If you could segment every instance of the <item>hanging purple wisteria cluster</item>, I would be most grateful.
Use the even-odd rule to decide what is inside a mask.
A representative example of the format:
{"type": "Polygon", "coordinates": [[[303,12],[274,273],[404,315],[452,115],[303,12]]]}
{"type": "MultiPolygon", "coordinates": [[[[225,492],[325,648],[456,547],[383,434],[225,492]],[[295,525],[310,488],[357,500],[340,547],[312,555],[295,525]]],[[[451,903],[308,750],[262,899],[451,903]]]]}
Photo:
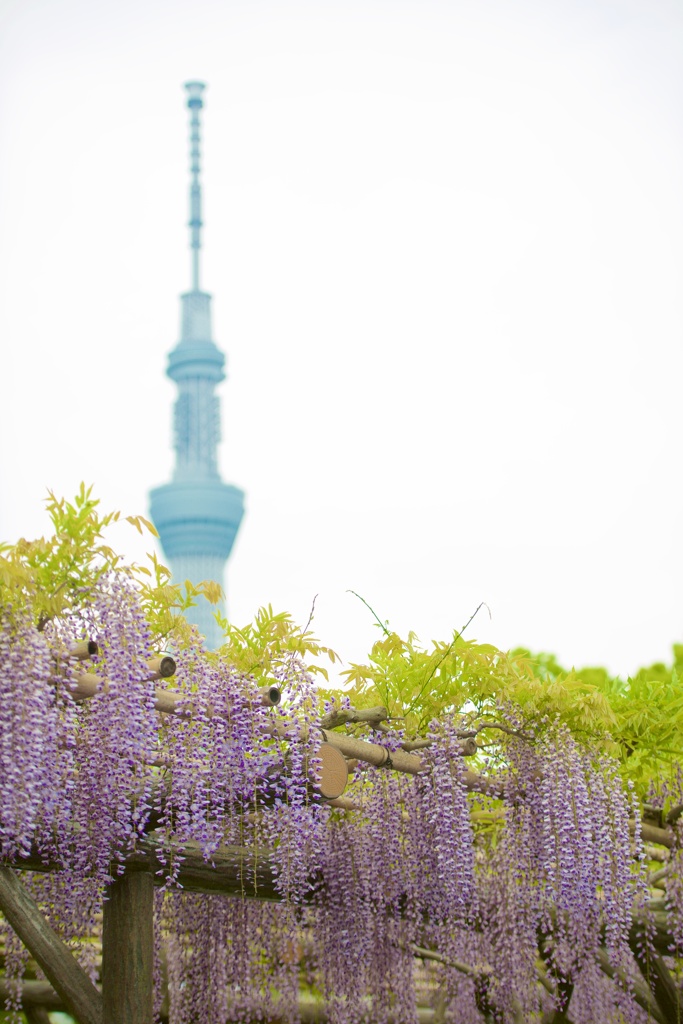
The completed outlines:
{"type": "MultiPolygon", "coordinates": [[[[571,1021],[640,1022],[648,1013],[638,961],[652,928],[642,927],[638,954],[633,945],[633,916],[647,913],[637,804],[621,780],[616,762],[582,744],[559,720],[547,719],[533,733],[510,704],[496,708],[495,741],[473,751],[462,746],[473,716],[451,712],[432,722],[419,749],[420,771],[397,771],[402,734],[368,733],[363,737],[388,750],[382,767],[358,757],[348,763],[347,801],[327,801],[321,793],[321,703],[302,657],[294,650],[275,660],[270,681],[283,698],[277,706],[263,699],[260,684],[218,654],[207,653],[196,636],[173,653],[176,669],[173,681],[161,681],[150,631],[134,584],[121,572],[104,575],[80,611],[37,628],[20,608],[4,606],[0,623],[0,856],[3,863],[40,869],[21,873],[46,915],[97,979],[97,946],[91,941],[108,887],[133,855],[153,847],[158,866],[156,903],[157,1017],[173,1024],[220,1024],[266,1020],[296,1022],[317,1007],[332,1024],[414,1024],[429,1011],[435,1023],[551,1020],[571,1003],[571,1021]],[[238,851],[243,892],[206,894],[182,890],[183,865],[191,849],[209,864],[227,848],[238,851]]],[[[5,925],[7,977],[19,978],[25,959],[5,925]]],[[[8,1009],[17,1008],[17,984],[8,997],[8,1009]]]]}

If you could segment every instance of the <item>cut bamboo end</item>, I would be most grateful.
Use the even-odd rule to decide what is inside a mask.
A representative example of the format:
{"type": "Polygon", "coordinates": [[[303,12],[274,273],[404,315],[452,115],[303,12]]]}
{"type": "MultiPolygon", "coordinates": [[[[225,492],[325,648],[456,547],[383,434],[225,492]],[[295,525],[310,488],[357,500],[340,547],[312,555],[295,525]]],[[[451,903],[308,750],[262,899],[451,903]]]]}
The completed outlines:
{"type": "Polygon", "coordinates": [[[348,779],[348,773],[346,760],[340,752],[329,744],[323,741],[317,753],[322,763],[320,770],[318,786],[322,796],[329,800],[340,798],[345,789],[348,779]]]}
{"type": "MultiPolygon", "coordinates": [[[[72,647],[67,651],[67,656],[79,660],[85,660],[94,656],[98,653],[98,646],[97,642],[91,639],[87,639],[72,647]]],[[[59,653],[53,653],[53,658],[58,662],[62,660],[64,656],[59,653]]]]}
{"type": "Polygon", "coordinates": [[[98,652],[98,643],[90,638],[80,643],[70,650],[70,655],[80,660],[85,660],[96,655],[98,652]]]}
{"type": "Polygon", "coordinates": [[[281,691],[276,685],[271,685],[260,688],[261,702],[262,706],[270,707],[279,705],[281,698],[281,691]]]}
{"type": "Polygon", "coordinates": [[[150,671],[150,679],[168,678],[174,675],[176,671],[176,662],[171,656],[165,656],[150,660],[147,664],[150,671]]]}

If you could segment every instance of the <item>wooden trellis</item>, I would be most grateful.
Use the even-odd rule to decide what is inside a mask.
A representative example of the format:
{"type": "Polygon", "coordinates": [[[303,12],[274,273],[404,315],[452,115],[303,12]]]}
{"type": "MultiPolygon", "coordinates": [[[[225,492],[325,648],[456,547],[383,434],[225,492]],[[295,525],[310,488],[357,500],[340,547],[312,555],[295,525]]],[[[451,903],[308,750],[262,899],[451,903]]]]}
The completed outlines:
{"type": "MultiPolygon", "coordinates": [[[[41,1024],[39,1008],[62,1006],[81,1024],[153,1024],[154,888],[166,881],[167,857],[152,833],[138,843],[137,851],[126,858],[123,873],[111,883],[104,906],[102,938],[102,982],[100,991],[55,932],[21,882],[16,870],[47,871],[60,870],[59,863],[47,863],[36,853],[0,868],[0,910],[50,982],[36,983],[28,990],[31,1021],[41,1024]]],[[[388,750],[385,746],[333,732],[335,727],[350,721],[366,721],[378,728],[388,715],[384,708],[332,713],[322,724],[318,754],[321,765],[313,784],[320,797],[350,811],[356,806],[343,796],[350,765],[358,761],[416,776],[425,766],[415,749],[388,750]]],[[[220,847],[208,865],[197,843],[187,843],[174,849],[181,857],[177,880],[186,892],[223,894],[265,900],[281,900],[269,858],[235,846],[220,847]]],[[[640,911],[633,916],[629,940],[644,977],[634,992],[636,1000],[661,1024],[682,1020],[679,991],[663,958],[670,949],[671,935],[664,900],[650,901],[648,918],[640,911]],[[655,951],[644,940],[649,928],[655,951]]],[[[641,827],[642,839],[665,852],[672,847],[672,832],[655,812],[641,827]]],[[[156,689],[156,709],[163,714],[192,715],[191,700],[161,686],[156,689]]],[[[86,700],[107,687],[107,680],[88,672],[78,676],[72,692],[75,700],[86,700]]],[[[464,774],[468,789],[504,797],[502,786],[469,771],[464,774]]],[[[176,671],[172,658],[161,658],[149,664],[151,679],[164,680],[176,671]]],[[[281,696],[275,685],[260,690],[259,698],[265,707],[277,704],[281,696]]],[[[445,962],[434,951],[411,947],[414,956],[445,962]]],[[[461,753],[466,756],[476,753],[477,743],[470,737],[462,740],[461,753]]],[[[71,653],[83,660],[94,653],[92,644],[84,644],[71,653]]],[[[606,974],[615,973],[605,953],[601,966],[606,974]]],[[[465,964],[449,964],[459,970],[475,973],[465,964]]],[[[550,983],[539,967],[539,982],[550,983]]]]}
{"type": "MultiPolygon", "coordinates": [[[[153,933],[153,891],[164,879],[159,847],[151,836],[141,843],[139,851],[127,859],[125,872],[111,884],[104,907],[102,943],[102,988],[98,990],[65,944],[55,934],[11,867],[0,867],[0,909],[52,986],[40,990],[43,1005],[56,1006],[56,1000],[82,1024],[152,1024],[154,938],[153,933]]],[[[187,843],[182,848],[183,861],[177,879],[186,892],[223,894],[265,900],[279,900],[274,871],[268,858],[237,847],[223,847],[216,852],[212,866],[205,861],[198,844],[187,843]]],[[[644,983],[635,990],[635,998],[661,1024],[680,1021],[680,995],[663,958],[669,951],[672,939],[663,900],[649,902],[649,919],[641,912],[633,917],[629,942],[643,971],[644,983]],[[656,952],[648,952],[645,939],[649,928],[656,952]]],[[[671,832],[648,823],[643,826],[643,836],[667,849],[672,843],[671,832]]],[[[14,863],[13,868],[43,871],[58,868],[33,856],[14,863]]],[[[415,947],[413,955],[439,961],[440,955],[415,947]]],[[[615,973],[604,953],[602,967],[606,974],[615,973]]],[[[469,971],[466,964],[453,964],[458,970],[469,971]]]]}
{"type": "MultiPolygon", "coordinates": [[[[0,866],[0,910],[46,976],[51,987],[40,989],[45,1004],[54,1005],[56,1001],[82,1024],[153,1024],[153,887],[165,882],[166,859],[151,836],[140,842],[137,852],[126,859],[124,872],[111,883],[104,906],[102,941],[102,988],[100,993],[65,944],[58,938],[13,869],[44,872],[61,869],[61,864],[47,863],[38,854],[15,860],[11,866],[0,866]]],[[[235,894],[259,899],[280,900],[273,869],[266,857],[254,857],[247,850],[226,846],[216,852],[211,865],[206,863],[198,844],[188,843],[177,849],[183,858],[177,880],[186,892],[235,894]]],[[[319,769],[313,785],[320,796],[335,806],[351,810],[355,806],[342,798],[349,772],[347,757],[382,766],[389,758],[385,747],[320,730],[319,769]]],[[[174,691],[156,687],[155,709],[165,715],[192,716],[192,701],[174,691]]],[[[80,673],[70,691],[74,700],[81,701],[108,690],[108,680],[93,673],[80,673]]],[[[175,673],[175,661],[169,656],[149,662],[149,680],[166,680],[175,673]]],[[[415,773],[422,767],[418,757],[400,750],[390,758],[394,769],[415,773]]],[[[263,707],[276,706],[280,700],[280,690],[272,684],[258,692],[263,707]]],[[[74,659],[85,660],[98,652],[95,642],[86,641],[68,652],[74,659]]],[[[381,720],[388,715],[381,707],[366,715],[365,720],[381,720]]]]}

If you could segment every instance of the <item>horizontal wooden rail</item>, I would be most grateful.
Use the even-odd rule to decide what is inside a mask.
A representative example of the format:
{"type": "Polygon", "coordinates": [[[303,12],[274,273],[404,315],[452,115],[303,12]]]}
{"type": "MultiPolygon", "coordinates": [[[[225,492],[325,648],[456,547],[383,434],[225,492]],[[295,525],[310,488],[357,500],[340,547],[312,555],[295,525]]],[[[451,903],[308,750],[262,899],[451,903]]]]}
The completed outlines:
{"type": "MultiPolygon", "coordinates": [[[[245,897],[281,901],[282,895],[275,886],[276,871],[270,858],[261,853],[257,854],[245,848],[234,846],[222,846],[212,856],[210,863],[205,860],[200,845],[194,842],[172,844],[173,860],[181,862],[177,880],[186,891],[204,893],[218,892],[228,895],[244,895],[245,897]]],[[[164,855],[159,839],[152,834],[138,843],[137,852],[125,858],[126,870],[153,872],[155,886],[162,886],[168,880],[168,856],[164,855]]],[[[15,859],[11,864],[15,870],[29,870],[43,873],[63,870],[63,864],[54,861],[48,862],[35,851],[27,857],[15,859]]]]}
{"type": "MultiPolygon", "coordinates": [[[[41,1007],[47,1010],[64,1011],[64,1004],[49,983],[37,981],[23,981],[21,988],[22,1003],[24,1007],[41,1007]]],[[[325,1024],[328,1019],[326,1007],[323,1000],[310,996],[300,996],[298,1002],[298,1011],[302,1024],[325,1024]]],[[[435,1016],[434,1010],[428,1007],[418,1007],[418,1024],[433,1024],[435,1016]]],[[[4,980],[0,980],[0,1001],[4,1001],[9,993],[9,987],[4,980]]],[[[162,1022],[168,1020],[162,1016],[162,1022]]]]}
{"type": "MultiPolygon", "coordinates": [[[[48,1010],[64,1010],[64,1004],[48,981],[24,980],[21,986],[22,1006],[40,1006],[48,1010]]],[[[10,987],[4,979],[0,979],[0,1005],[10,996],[10,987]]]]}
{"type": "MultiPolygon", "coordinates": [[[[660,828],[646,823],[641,823],[641,837],[644,842],[656,844],[663,846],[669,849],[672,849],[674,839],[673,832],[669,829],[660,828]]],[[[635,834],[636,825],[635,820],[631,819],[629,823],[631,834],[635,834]]]]}

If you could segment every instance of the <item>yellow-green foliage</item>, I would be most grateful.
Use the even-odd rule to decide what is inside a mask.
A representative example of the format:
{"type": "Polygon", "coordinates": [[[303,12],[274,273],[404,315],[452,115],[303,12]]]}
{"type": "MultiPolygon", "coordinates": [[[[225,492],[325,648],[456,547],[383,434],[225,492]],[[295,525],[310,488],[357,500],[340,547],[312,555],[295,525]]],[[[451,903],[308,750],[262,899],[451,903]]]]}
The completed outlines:
{"type": "MultiPolygon", "coordinates": [[[[82,485],[73,502],[57,498],[50,492],[46,504],[53,531],[51,535],[30,541],[22,538],[15,544],[0,544],[0,606],[21,606],[30,610],[35,625],[41,630],[53,618],[67,616],[87,603],[94,589],[106,574],[114,572],[124,573],[137,584],[154,635],[159,646],[171,637],[183,639],[189,628],[181,613],[193,604],[198,594],[203,594],[215,604],[222,593],[217,584],[209,582],[194,587],[188,582],[183,587],[170,584],[170,571],[161,564],[153,553],[148,555],[149,565],[126,565],[105,539],[106,529],[123,518],[118,511],[102,515],[98,511],[99,501],[91,496],[93,490],[82,485]]],[[[125,516],[124,520],[136,528],[141,534],[146,531],[156,537],[154,526],[142,516],[125,516]]]]}
{"type": "MultiPolygon", "coordinates": [[[[160,648],[172,644],[177,648],[189,640],[191,627],[183,615],[201,595],[215,605],[223,595],[217,582],[172,584],[169,570],[150,552],[147,565],[126,564],[105,540],[106,529],[123,518],[140,532],[157,536],[153,525],[142,516],[122,516],[118,511],[102,515],[98,511],[99,501],[92,497],[92,490],[83,484],[72,503],[50,494],[45,504],[52,526],[52,534],[32,541],[21,538],[16,544],[0,544],[0,607],[20,605],[30,609],[35,624],[41,629],[53,618],[67,616],[87,603],[92,592],[106,574],[114,572],[125,573],[137,585],[156,645],[160,648]]],[[[224,658],[240,670],[264,679],[286,655],[294,653],[309,659],[324,657],[333,662],[338,658],[332,650],[319,644],[308,627],[301,629],[287,613],[277,613],[269,606],[259,610],[254,621],[240,628],[217,616],[224,633],[224,643],[216,656],[224,658]]],[[[327,670],[311,660],[309,668],[327,678],[327,670]]]]}
{"type": "MultiPolygon", "coordinates": [[[[675,646],[673,665],[656,664],[623,681],[601,668],[565,670],[551,654],[534,655],[522,648],[506,653],[454,633],[451,639],[422,646],[413,632],[403,639],[378,620],[383,633],[371,649],[366,665],[354,664],[344,672],[344,690],[356,708],[386,705],[394,726],[403,728],[409,738],[424,735],[432,719],[457,712],[477,727],[495,721],[501,705],[513,705],[525,728],[538,728],[557,718],[597,750],[608,750],[621,759],[623,771],[644,794],[650,779],[666,779],[683,756],[683,645],[675,646]]],[[[52,523],[52,536],[0,546],[0,604],[28,607],[39,629],[56,616],[68,616],[85,603],[105,573],[124,572],[137,584],[157,648],[180,647],[189,640],[191,628],[183,615],[200,593],[216,604],[222,593],[216,583],[172,585],[168,570],[150,553],[148,565],[125,565],[104,538],[108,527],[121,518],[117,512],[101,516],[89,489],[83,486],[72,503],[49,494],[46,507],[52,523]]],[[[298,627],[287,613],[275,613],[270,606],[259,610],[253,623],[240,627],[221,619],[225,641],[216,656],[265,681],[285,658],[297,655],[327,680],[326,662],[336,662],[336,653],[319,643],[308,627],[298,627]]],[[[142,516],[130,516],[125,519],[141,532],[155,530],[142,516]]],[[[320,700],[341,696],[342,690],[320,690],[320,700]]],[[[505,743],[504,733],[495,742],[505,743]]]]}
{"type": "MultiPolygon", "coordinates": [[[[267,678],[286,655],[296,654],[303,659],[325,657],[333,663],[339,659],[334,651],[320,644],[307,626],[302,629],[296,625],[288,613],[275,613],[269,605],[258,610],[254,622],[242,627],[235,626],[226,619],[219,618],[225,637],[224,643],[217,653],[240,671],[251,674],[258,680],[267,678]]],[[[307,663],[310,671],[328,679],[328,670],[310,659],[307,663]]]]}
{"type": "Polygon", "coordinates": [[[380,703],[387,707],[392,717],[401,720],[409,736],[423,733],[431,720],[445,713],[461,712],[468,707],[477,718],[492,714],[501,703],[513,703],[530,723],[548,715],[565,720],[574,731],[603,736],[615,725],[615,719],[608,698],[602,690],[575,672],[544,676],[537,671],[535,660],[527,650],[505,653],[490,645],[466,640],[456,633],[450,642],[433,642],[430,648],[423,648],[411,632],[406,642],[393,632],[373,645],[368,665],[353,665],[345,674],[351,686],[349,693],[352,703],[364,708],[380,703]]]}
{"type": "Polygon", "coordinates": [[[396,725],[404,727],[409,737],[423,735],[430,721],[446,713],[463,713],[478,725],[495,720],[500,705],[513,704],[521,715],[524,729],[541,728],[549,719],[564,722],[577,737],[620,758],[624,776],[633,780],[643,795],[652,779],[663,781],[683,758],[683,645],[675,645],[673,666],[658,664],[640,670],[633,678],[612,677],[604,668],[563,669],[551,654],[534,655],[521,647],[505,654],[493,646],[465,640],[457,632],[449,643],[437,641],[424,648],[413,633],[405,640],[384,628],[384,636],[374,644],[366,665],[353,665],[345,672],[351,704],[360,708],[385,705],[396,725]]]}
{"type": "MultiPolygon", "coordinates": [[[[50,492],[47,507],[54,530],[53,536],[32,541],[21,539],[14,545],[0,544],[0,599],[3,604],[20,604],[31,608],[40,629],[53,617],[67,614],[77,604],[83,601],[104,573],[118,566],[120,559],[103,540],[103,530],[120,517],[116,512],[100,518],[96,511],[97,502],[90,497],[91,492],[81,485],[81,489],[73,504],[57,498],[50,492]]],[[[139,527],[141,522],[130,517],[139,527]]]]}

